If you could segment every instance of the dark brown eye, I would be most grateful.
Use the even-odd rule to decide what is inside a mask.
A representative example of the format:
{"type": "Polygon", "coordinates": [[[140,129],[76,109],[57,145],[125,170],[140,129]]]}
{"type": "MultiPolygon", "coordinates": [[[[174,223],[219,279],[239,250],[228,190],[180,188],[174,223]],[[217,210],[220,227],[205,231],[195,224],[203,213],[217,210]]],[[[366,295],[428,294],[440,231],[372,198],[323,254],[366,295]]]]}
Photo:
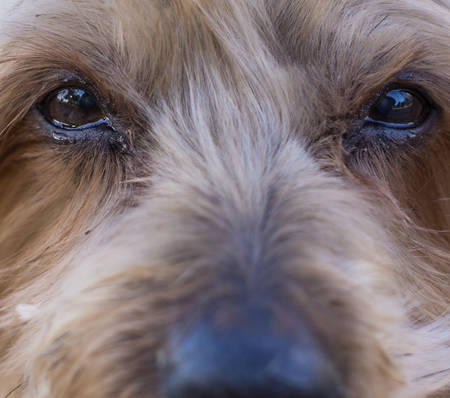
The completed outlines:
{"type": "Polygon", "coordinates": [[[404,129],[415,127],[424,121],[429,112],[429,107],[425,99],[418,93],[411,90],[403,89],[396,89],[388,92],[377,101],[377,102],[370,110],[366,121],[382,125],[393,128],[404,129]]]}
{"type": "Polygon", "coordinates": [[[94,95],[83,89],[74,87],[69,87],[60,89],[49,95],[41,106],[41,110],[45,117],[56,127],[64,129],[83,129],[92,127],[105,121],[105,116],[100,108],[94,95]]]}

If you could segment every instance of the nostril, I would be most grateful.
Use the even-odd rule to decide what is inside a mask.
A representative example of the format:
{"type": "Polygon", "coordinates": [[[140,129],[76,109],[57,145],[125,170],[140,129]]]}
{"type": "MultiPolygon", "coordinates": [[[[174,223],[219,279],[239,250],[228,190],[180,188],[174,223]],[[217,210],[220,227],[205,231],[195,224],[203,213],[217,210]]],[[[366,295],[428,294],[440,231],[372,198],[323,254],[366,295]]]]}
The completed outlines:
{"type": "Polygon", "coordinates": [[[248,398],[252,397],[265,398],[338,398],[342,397],[341,386],[337,373],[312,336],[304,330],[299,331],[300,338],[295,340],[290,337],[271,333],[267,328],[238,328],[216,329],[205,323],[201,323],[179,342],[171,355],[170,366],[164,386],[165,398],[248,398]]]}

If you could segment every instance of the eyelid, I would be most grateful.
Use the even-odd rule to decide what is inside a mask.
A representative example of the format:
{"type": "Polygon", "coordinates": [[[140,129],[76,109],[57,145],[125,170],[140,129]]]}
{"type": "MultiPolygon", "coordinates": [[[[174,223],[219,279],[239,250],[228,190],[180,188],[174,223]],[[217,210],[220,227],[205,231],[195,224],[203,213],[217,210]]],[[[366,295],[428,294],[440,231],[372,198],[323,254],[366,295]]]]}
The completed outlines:
{"type": "Polygon", "coordinates": [[[93,94],[100,106],[105,110],[109,105],[109,96],[102,90],[100,90],[96,81],[90,79],[84,74],[69,66],[70,71],[65,69],[61,70],[55,70],[50,73],[49,79],[45,85],[43,92],[35,103],[42,103],[51,93],[66,87],[76,87],[88,91],[93,94]]]}
{"type": "Polygon", "coordinates": [[[112,128],[112,124],[109,118],[105,116],[105,117],[94,122],[88,123],[75,127],[68,126],[54,119],[50,122],[56,126],[57,128],[69,131],[79,131],[97,127],[103,125],[107,127],[112,128]]]}
{"type": "Polygon", "coordinates": [[[434,100],[432,96],[426,88],[428,82],[433,81],[433,75],[427,72],[406,70],[407,71],[402,71],[395,75],[383,84],[382,88],[381,88],[371,95],[367,102],[371,106],[380,98],[388,92],[400,88],[410,90],[415,92],[422,96],[429,104],[430,106],[437,107],[436,101],[434,100]]]}
{"type": "Polygon", "coordinates": [[[64,89],[71,88],[81,89],[88,92],[94,96],[96,100],[98,105],[103,109],[107,103],[104,96],[100,95],[97,88],[83,80],[73,79],[64,79],[64,81],[58,81],[47,90],[45,94],[41,96],[37,102],[41,105],[43,103],[54,94],[64,89]]]}

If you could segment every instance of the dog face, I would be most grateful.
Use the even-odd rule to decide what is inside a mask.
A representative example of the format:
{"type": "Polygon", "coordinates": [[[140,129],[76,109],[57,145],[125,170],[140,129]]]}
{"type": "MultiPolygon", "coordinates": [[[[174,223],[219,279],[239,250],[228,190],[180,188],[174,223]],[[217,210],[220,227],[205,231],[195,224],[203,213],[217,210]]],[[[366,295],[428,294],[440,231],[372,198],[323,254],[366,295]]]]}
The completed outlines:
{"type": "Polygon", "coordinates": [[[1,1],[0,6],[0,209],[1,335],[0,395],[12,397],[321,397],[364,398],[446,396],[449,382],[449,309],[450,143],[450,5],[446,0],[398,1],[227,0],[65,1],[1,1]]]}

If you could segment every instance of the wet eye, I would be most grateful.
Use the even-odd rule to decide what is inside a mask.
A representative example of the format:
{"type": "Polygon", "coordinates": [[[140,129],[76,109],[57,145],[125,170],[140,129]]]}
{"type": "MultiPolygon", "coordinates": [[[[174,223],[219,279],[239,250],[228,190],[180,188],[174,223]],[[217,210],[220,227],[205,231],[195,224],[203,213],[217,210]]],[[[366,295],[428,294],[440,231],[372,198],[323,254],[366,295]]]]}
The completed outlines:
{"type": "Polygon", "coordinates": [[[99,106],[95,97],[92,93],[81,88],[73,87],[62,88],[50,94],[43,102],[40,107],[41,112],[49,122],[59,129],[85,129],[105,122],[106,118],[99,106]]]}
{"type": "Polygon", "coordinates": [[[370,109],[368,115],[365,120],[368,122],[377,124],[396,129],[406,129],[416,127],[424,121],[428,115],[430,109],[426,100],[418,93],[412,90],[406,89],[396,89],[388,92],[381,97],[370,109]]]}
{"type": "Polygon", "coordinates": [[[400,83],[396,83],[394,87],[386,88],[383,94],[374,98],[363,108],[357,117],[344,134],[342,143],[346,153],[350,155],[361,154],[379,154],[378,148],[386,152],[397,150],[402,151],[415,146],[421,145],[425,139],[433,134],[433,127],[439,117],[439,105],[434,102],[431,96],[427,94],[423,88],[414,88],[410,86],[402,87],[400,83]]]}

